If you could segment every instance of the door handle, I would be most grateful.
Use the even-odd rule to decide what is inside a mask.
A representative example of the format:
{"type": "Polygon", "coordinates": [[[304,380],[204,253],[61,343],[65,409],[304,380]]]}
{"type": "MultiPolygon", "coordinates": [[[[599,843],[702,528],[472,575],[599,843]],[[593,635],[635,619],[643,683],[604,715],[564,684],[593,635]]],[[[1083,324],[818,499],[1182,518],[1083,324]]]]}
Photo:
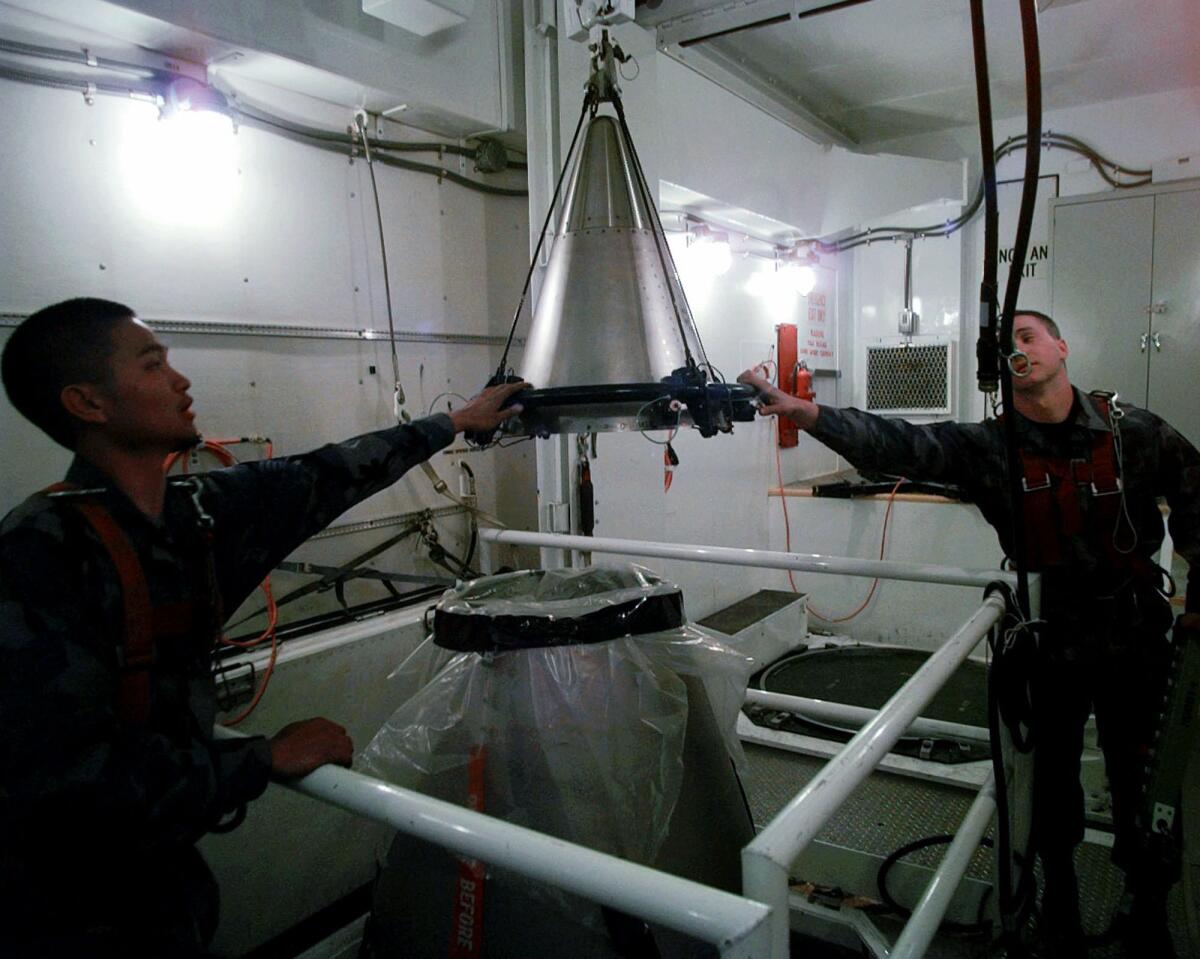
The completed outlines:
{"type": "Polygon", "coordinates": [[[1152,341],[1155,348],[1156,352],[1161,352],[1162,347],[1161,336],[1157,331],[1152,334],[1152,341]]]}
{"type": "Polygon", "coordinates": [[[1140,352],[1145,353],[1146,351],[1149,339],[1149,334],[1143,333],[1140,337],[1140,352]]]}

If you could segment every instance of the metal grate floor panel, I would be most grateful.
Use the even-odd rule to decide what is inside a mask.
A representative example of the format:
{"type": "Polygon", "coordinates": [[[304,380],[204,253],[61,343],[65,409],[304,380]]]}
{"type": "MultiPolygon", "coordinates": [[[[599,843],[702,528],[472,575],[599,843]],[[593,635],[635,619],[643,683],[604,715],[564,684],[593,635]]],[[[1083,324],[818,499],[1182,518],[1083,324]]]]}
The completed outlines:
{"type": "MultiPolygon", "coordinates": [[[[927,835],[956,832],[974,797],[964,790],[879,772],[862,784],[819,835],[817,839],[884,858],[897,848],[927,835]]],[[[748,743],[744,745],[748,764],[743,780],[757,831],[762,829],[822,767],[824,760],[748,743]]],[[[1109,848],[1086,841],[1078,848],[1076,860],[1080,887],[1080,906],[1085,931],[1098,934],[1106,928],[1123,892],[1123,874],[1109,861],[1109,848]]],[[[1171,928],[1180,958],[1200,957],[1200,952],[1187,950],[1188,934],[1183,885],[1178,883],[1172,890],[1169,905],[1171,928]]],[[[980,945],[941,938],[929,956],[956,959],[980,956],[980,945]]],[[[969,867],[968,877],[990,882],[993,868],[991,849],[980,848],[969,867]]],[[[933,868],[939,863],[944,846],[915,851],[906,861],[933,868]]],[[[1119,943],[1090,949],[1088,959],[1119,959],[1125,955],[1119,943]]],[[[899,934],[899,924],[884,920],[878,925],[891,935],[899,934]]],[[[870,890],[853,890],[870,895],[870,890]]]]}

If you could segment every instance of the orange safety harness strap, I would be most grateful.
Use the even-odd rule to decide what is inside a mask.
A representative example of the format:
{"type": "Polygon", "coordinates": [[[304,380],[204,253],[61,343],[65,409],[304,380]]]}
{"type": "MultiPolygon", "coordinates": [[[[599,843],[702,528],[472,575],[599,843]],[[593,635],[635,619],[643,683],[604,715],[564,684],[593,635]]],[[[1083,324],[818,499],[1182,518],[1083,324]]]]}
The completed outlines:
{"type": "MultiPolygon", "coordinates": [[[[121,587],[124,620],[123,643],[119,652],[120,676],[118,694],[118,714],[122,722],[131,725],[142,725],[148,720],[150,703],[150,668],[155,658],[155,618],[142,565],[130,540],[105,507],[93,501],[77,499],[70,504],[80,512],[99,537],[115,567],[121,587]]],[[[44,490],[46,494],[76,490],[72,484],[58,483],[44,490]]]]}

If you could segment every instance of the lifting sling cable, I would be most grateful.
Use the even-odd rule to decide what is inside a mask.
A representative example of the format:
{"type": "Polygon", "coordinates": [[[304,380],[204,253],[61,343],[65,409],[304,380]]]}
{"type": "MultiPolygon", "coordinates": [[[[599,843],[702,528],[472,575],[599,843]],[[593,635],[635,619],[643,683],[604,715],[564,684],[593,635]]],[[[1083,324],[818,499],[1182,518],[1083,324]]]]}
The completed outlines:
{"type": "Polygon", "coordinates": [[[595,87],[589,85],[571,142],[561,168],[526,275],[521,294],[518,301],[503,352],[493,380],[494,384],[505,383],[508,357],[522,310],[529,293],[532,279],[561,191],[580,133],[589,114],[593,112],[597,104],[595,87]]]}

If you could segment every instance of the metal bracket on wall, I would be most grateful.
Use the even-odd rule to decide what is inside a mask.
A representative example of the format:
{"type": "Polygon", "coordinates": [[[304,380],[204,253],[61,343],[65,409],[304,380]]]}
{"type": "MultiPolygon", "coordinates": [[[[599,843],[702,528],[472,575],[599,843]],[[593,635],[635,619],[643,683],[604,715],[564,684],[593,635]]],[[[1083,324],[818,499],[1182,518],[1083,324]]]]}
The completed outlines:
{"type": "Polygon", "coordinates": [[[543,504],[543,519],[542,532],[571,533],[569,504],[562,502],[552,502],[543,504]]]}

